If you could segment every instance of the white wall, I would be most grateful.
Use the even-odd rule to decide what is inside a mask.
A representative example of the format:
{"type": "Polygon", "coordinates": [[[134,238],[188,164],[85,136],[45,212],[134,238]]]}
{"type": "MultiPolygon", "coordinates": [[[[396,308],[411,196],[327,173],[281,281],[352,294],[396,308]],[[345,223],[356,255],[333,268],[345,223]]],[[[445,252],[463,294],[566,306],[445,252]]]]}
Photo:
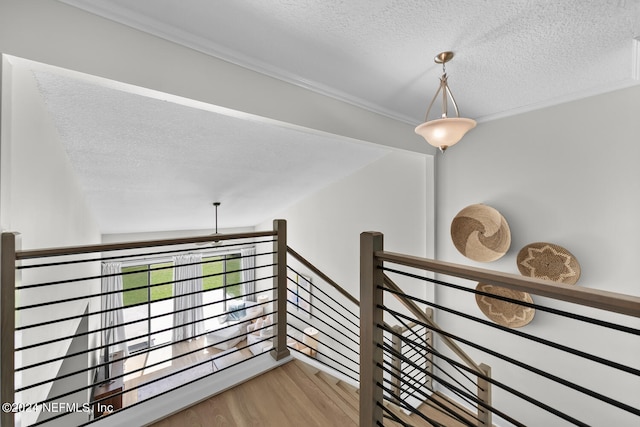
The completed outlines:
{"type": "MultiPolygon", "coordinates": [[[[2,179],[0,191],[3,195],[0,221],[3,231],[16,231],[21,233],[23,249],[100,243],[100,234],[96,224],[86,206],[83,195],[64,151],[59,143],[55,128],[49,117],[32,75],[23,71],[16,72],[8,61],[3,60],[2,125],[2,179]]],[[[16,304],[24,305],[57,300],[84,294],[99,292],[99,281],[89,281],[76,284],[59,285],[31,290],[19,291],[16,304]]],[[[89,300],[78,301],[18,312],[17,325],[25,325],[50,319],[83,314],[89,300]]],[[[22,345],[75,334],[80,318],[50,326],[26,330],[18,336],[22,345]]],[[[18,359],[25,365],[43,360],[43,355],[52,358],[66,354],[70,339],[16,354],[18,359]]],[[[53,269],[22,270],[23,285],[57,280],[67,277],[70,268],[58,267],[53,269]]],[[[57,362],[27,371],[16,381],[26,384],[54,377],[61,364],[57,362]]],[[[93,262],[72,267],[74,274],[87,277],[99,274],[99,264],[93,262]]],[[[24,393],[22,402],[35,402],[47,395],[49,386],[44,386],[24,393]]],[[[90,327],[95,327],[99,319],[91,318],[90,327]]],[[[38,414],[24,414],[27,419],[38,414]]],[[[91,336],[88,344],[96,345],[91,336]]],[[[93,299],[92,304],[100,302],[93,299]]]]}
{"type": "MultiPolygon", "coordinates": [[[[432,217],[432,178],[431,157],[414,153],[394,151],[345,179],[331,185],[281,212],[277,217],[287,220],[288,244],[295,250],[353,295],[359,299],[359,236],[362,231],[378,231],[385,234],[385,249],[422,256],[432,253],[433,238],[429,222],[432,217]]],[[[259,225],[257,229],[272,229],[272,222],[259,225]]]]}
{"type": "MultiPolygon", "coordinates": [[[[640,257],[640,223],[637,219],[640,208],[640,120],[640,86],[622,90],[479,125],[456,146],[437,159],[437,251],[438,259],[518,274],[516,255],[522,247],[533,242],[544,241],[561,245],[575,255],[581,266],[582,274],[577,286],[600,289],[639,296],[636,262],[640,257]],[[457,252],[450,238],[450,221],[463,207],[476,203],[484,203],[499,209],[510,225],[512,242],[510,251],[498,261],[483,264],[469,260],[457,252]]],[[[588,363],[573,359],[560,364],[556,353],[501,333],[484,333],[477,327],[445,317],[439,317],[440,323],[467,337],[476,338],[499,349],[511,348],[525,360],[598,389],[605,384],[615,396],[640,407],[640,381],[632,381],[629,375],[607,374],[592,370],[588,363]]],[[[568,345],[577,345],[603,356],[611,355],[621,362],[640,369],[640,340],[563,320],[538,310],[533,321],[521,331],[548,337],[568,345]]],[[[609,410],[571,393],[557,392],[541,382],[513,371],[497,361],[480,359],[493,366],[494,376],[505,377],[547,401],[564,404],[584,420],[595,425],[629,425],[629,419],[611,418],[609,410]]],[[[477,306],[473,295],[439,289],[437,293],[438,302],[484,318],[477,306]]],[[[541,415],[524,424],[546,425],[541,415]]],[[[556,306],[562,305],[534,296],[535,302],[556,306]]],[[[620,317],[603,315],[592,310],[581,310],[593,317],[620,317]]],[[[621,319],[626,323],[640,327],[639,319],[621,319]]],[[[506,407],[519,414],[518,405],[510,402],[506,407]]],[[[503,408],[502,393],[493,394],[503,408]]]]}

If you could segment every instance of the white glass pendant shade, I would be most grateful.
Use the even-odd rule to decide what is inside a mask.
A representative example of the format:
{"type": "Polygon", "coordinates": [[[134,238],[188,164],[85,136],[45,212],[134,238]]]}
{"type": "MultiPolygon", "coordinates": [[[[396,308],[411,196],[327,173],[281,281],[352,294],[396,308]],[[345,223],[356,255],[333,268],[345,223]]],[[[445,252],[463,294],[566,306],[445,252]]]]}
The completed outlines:
{"type": "Polygon", "coordinates": [[[420,135],[431,145],[438,148],[443,152],[448,148],[456,144],[470,130],[476,126],[476,121],[472,119],[460,117],[458,107],[454,98],[448,85],[448,78],[445,69],[445,63],[451,60],[454,56],[453,52],[448,51],[439,53],[434,59],[435,62],[443,65],[443,73],[440,79],[440,85],[429,106],[425,118],[425,122],[415,128],[415,132],[420,135]],[[435,102],[441,95],[442,111],[441,118],[429,120],[429,114],[435,102]],[[456,117],[448,117],[448,109],[449,101],[455,111],[456,117]]]}
{"type": "Polygon", "coordinates": [[[438,148],[443,151],[459,142],[465,134],[476,126],[476,121],[468,118],[454,117],[456,118],[445,118],[437,119],[425,122],[415,128],[415,132],[420,135],[431,145],[438,148]]]}

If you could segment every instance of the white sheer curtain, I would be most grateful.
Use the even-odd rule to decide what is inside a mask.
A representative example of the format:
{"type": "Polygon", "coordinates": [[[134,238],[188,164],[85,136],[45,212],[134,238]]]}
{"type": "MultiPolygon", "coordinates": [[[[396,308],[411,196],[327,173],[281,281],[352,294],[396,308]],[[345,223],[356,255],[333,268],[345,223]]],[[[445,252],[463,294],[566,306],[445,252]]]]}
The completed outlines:
{"type": "Polygon", "coordinates": [[[118,351],[123,351],[125,356],[128,354],[124,327],[123,304],[123,285],[121,271],[121,263],[102,263],[101,298],[101,322],[102,328],[108,328],[101,331],[102,345],[109,345],[103,351],[108,351],[111,353],[118,351]],[[120,341],[124,341],[119,344],[111,344],[120,341]]]}
{"type": "Polygon", "coordinates": [[[204,332],[203,311],[202,305],[203,301],[202,292],[203,288],[202,277],[202,258],[201,254],[186,254],[184,255],[178,255],[173,257],[174,267],[174,303],[173,326],[172,340],[175,342],[185,339],[192,338],[204,332]]]}
{"type": "Polygon", "coordinates": [[[255,248],[253,247],[241,249],[241,261],[243,289],[244,299],[248,301],[256,301],[255,288],[255,248]]]}

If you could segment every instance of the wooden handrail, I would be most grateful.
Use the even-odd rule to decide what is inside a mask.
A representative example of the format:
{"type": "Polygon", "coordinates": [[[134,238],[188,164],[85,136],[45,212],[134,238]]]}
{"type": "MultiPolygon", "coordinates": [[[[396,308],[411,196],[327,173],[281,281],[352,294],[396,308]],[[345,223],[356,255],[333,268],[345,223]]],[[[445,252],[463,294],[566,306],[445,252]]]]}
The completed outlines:
{"type": "Polygon", "coordinates": [[[564,301],[636,317],[640,317],[640,297],[633,296],[607,291],[573,286],[542,279],[533,278],[451,263],[384,251],[378,251],[373,255],[382,261],[386,261],[401,265],[476,281],[564,301]]]}
{"type": "Polygon", "coordinates": [[[348,292],[316,267],[311,263],[290,247],[287,247],[287,250],[293,257],[319,277],[330,285],[346,298],[354,304],[359,307],[361,302],[357,299],[348,292]]]}
{"type": "Polygon", "coordinates": [[[120,243],[62,247],[58,248],[49,248],[30,250],[16,251],[16,259],[21,260],[46,257],[70,255],[133,249],[152,247],[187,244],[203,243],[226,240],[242,239],[263,237],[276,236],[276,231],[262,231],[260,232],[255,232],[224,234],[202,236],[186,238],[163,239],[120,243]]]}

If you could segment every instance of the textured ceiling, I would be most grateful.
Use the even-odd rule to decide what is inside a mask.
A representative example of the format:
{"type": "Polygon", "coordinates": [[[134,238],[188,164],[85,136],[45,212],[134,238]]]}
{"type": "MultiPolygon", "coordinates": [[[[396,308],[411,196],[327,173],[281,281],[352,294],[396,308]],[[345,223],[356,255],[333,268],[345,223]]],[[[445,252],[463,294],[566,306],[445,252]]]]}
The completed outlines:
{"type": "Polygon", "coordinates": [[[451,87],[464,115],[483,120],[601,92],[632,84],[638,65],[636,37],[640,36],[640,0],[348,0],[182,0],[62,0],[68,3],[120,22],[268,74],[327,93],[413,124],[421,123],[428,102],[436,89],[441,67],[433,64],[433,57],[443,50],[453,50],[457,56],[447,68],[451,87]]]}
{"type": "Polygon", "coordinates": [[[388,153],[385,148],[245,115],[209,106],[205,109],[159,99],[139,88],[114,88],[112,82],[96,78],[74,78],[71,73],[60,74],[35,70],[34,74],[40,91],[91,208],[103,233],[117,233],[209,229],[214,228],[214,201],[220,201],[219,228],[228,228],[252,226],[269,219],[283,208],[337,180],[351,174],[388,153]]]}
{"type": "MultiPolygon", "coordinates": [[[[438,83],[441,67],[433,63],[433,57],[443,50],[453,50],[457,56],[447,67],[449,82],[463,115],[482,121],[636,84],[640,73],[640,0],[268,0],[59,0],[65,3],[252,69],[352,103],[414,125],[420,123],[438,83]]],[[[211,229],[213,221],[212,201],[221,200],[220,228],[250,226],[272,217],[279,209],[373,162],[388,152],[382,148],[277,123],[181,102],[165,102],[138,89],[123,89],[96,79],[91,81],[45,72],[35,72],[38,83],[103,233],[167,230],[211,229]]]]}

